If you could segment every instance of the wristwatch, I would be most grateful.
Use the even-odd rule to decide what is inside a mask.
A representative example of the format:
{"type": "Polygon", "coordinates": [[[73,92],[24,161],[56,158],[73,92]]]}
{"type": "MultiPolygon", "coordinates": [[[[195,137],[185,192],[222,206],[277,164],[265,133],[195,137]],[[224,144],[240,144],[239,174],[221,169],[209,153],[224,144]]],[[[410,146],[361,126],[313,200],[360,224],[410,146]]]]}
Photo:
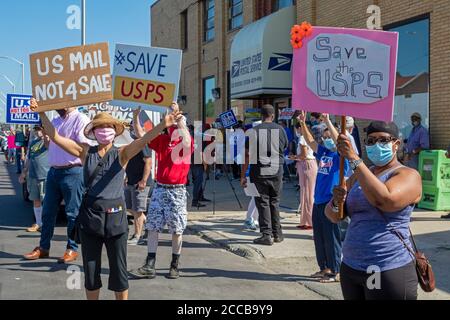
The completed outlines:
{"type": "Polygon", "coordinates": [[[356,170],[361,163],[363,163],[363,160],[361,159],[357,159],[359,160],[349,161],[351,169],[354,171],[356,170]]]}

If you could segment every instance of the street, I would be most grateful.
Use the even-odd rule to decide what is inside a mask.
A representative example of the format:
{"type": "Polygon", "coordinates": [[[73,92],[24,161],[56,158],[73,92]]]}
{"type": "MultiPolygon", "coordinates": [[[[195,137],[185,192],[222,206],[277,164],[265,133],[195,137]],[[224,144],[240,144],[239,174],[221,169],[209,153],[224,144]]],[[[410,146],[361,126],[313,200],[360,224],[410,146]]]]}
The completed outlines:
{"type": "MultiPolygon", "coordinates": [[[[297,282],[295,275],[285,274],[281,275],[251,260],[243,258],[200,238],[192,233],[185,235],[184,250],[181,261],[182,277],[178,280],[169,280],[165,278],[170,262],[170,238],[165,234],[161,242],[157,260],[158,277],[153,280],[130,280],[130,299],[216,299],[220,300],[241,299],[259,300],[276,299],[325,299],[321,295],[310,290],[297,282]]],[[[56,259],[64,253],[65,245],[65,227],[58,223],[52,243],[51,258],[37,261],[24,261],[21,256],[39,244],[39,234],[27,234],[25,228],[32,224],[32,205],[23,201],[13,165],[6,168],[1,155],[0,175],[0,299],[33,299],[58,300],[85,299],[83,284],[83,275],[78,273],[72,274],[73,270],[80,271],[81,257],[71,266],[57,264],[56,259]]],[[[146,247],[129,247],[128,258],[128,269],[139,267],[145,259],[146,247]]],[[[101,299],[114,299],[113,293],[107,291],[107,276],[109,271],[106,254],[104,249],[102,272],[103,289],[101,295],[101,299]]]]}

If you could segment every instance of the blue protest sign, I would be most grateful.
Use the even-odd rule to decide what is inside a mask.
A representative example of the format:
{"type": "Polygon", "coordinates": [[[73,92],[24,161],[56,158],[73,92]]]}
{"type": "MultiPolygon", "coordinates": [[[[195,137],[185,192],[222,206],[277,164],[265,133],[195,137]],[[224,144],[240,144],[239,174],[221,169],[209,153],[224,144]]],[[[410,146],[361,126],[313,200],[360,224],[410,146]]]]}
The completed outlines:
{"type": "Polygon", "coordinates": [[[228,129],[236,125],[238,122],[234,113],[233,110],[229,110],[219,115],[220,120],[224,128],[228,129]]]}
{"type": "Polygon", "coordinates": [[[31,95],[11,94],[7,94],[6,117],[6,123],[11,124],[40,124],[40,118],[38,114],[31,111],[30,106],[30,100],[32,97],[31,95]]]}

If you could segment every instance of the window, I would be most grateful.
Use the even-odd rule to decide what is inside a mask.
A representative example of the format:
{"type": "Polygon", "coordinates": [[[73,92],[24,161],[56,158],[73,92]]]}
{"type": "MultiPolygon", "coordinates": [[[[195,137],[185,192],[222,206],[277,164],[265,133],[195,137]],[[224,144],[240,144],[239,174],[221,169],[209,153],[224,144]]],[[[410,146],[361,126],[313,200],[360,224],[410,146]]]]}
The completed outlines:
{"type": "Polygon", "coordinates": [[[419,112],[422,116],[422,123],[425,127],[429,128],[429,102],[430,80],[429,75],[430,71],[429,40],[429,17],[422,18],[400,23],[384,28],[386,30],[399,32],[399,47],[397,67],[397,77],[394,116],[394,121],[399,127],[403,139],[407,138],[412,129],[411,116],[414,112],[419,112]]]}
{"type": "Polygon", "coordinates": [[[186,10],[181,13],[181,49],[185,50],[186,49],[188,48],[188,19],[187,14],[188,16],[188,11],[186,10]]]}
{"type": "Polygon", "coordinates": [[[273,12],[275,12],[286,7],[292,6],[295,4],[295,0],[273,0],[273,12]]]}
{"type": "Polygon", "coordinates": [[[243,26],[243,0],[229,0],[229,30],[233,30],[239,28],[243,26]]]}
{"type": "Polygon", "coordinates": [[[215,34],[215,27],[214,23],[215,15],[215,5],[214,0],[204,0],[204,41],[210,41],[214,40],[215,34]]]}
{"type": "Polygon", "coordinates": [[[216,118],[215,114],[214,99],[213,94],[212,96],[212,91],[216,86],[215,81],[215,77],[208,77],[210,78],[205,78],[203,81],[203,121],[210,123],[214,122],[216,118]]]}

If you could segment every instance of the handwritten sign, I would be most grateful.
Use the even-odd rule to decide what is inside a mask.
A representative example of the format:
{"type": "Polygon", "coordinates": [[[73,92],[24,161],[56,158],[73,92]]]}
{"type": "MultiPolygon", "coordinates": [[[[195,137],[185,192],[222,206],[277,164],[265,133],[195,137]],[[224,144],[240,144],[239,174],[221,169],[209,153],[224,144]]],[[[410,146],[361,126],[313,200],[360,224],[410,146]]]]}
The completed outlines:
{"type": "Polygon", "coordinates": [[[367,119],[386,121],[392,121],[394,105],[398,42],[398,33],[380,31],[338,28],[314,27],[312,35],[304,38],[303,47],[294,51],[293,94],[293,103],[295,108],[315,112],[323,112],[338,115],[344,115],[367,119]]]}
{"type": "Polygon", "coordinates": [[[117,43],[115,53],[113,79],[113,93],[114,99],[113,104],[119,106],[142,107],[143,109],[163,112],[167,111],[173,101],[177,101],[181,69],[182,50],[148,47],[142,47],[118,44],[117,43]]]}
{"type": "Polygon", "coordinates": [[[107,101],[112,99],[110,67],[110,60],[107,42],[92,45],[73,47],[32,54],[30,57],[30,63],[33,92],[34,96],[39,102],[40,111],[46,111],[78,106],[87,105],[94,103],[107,101]]]}
{"type": "Polygon", "coordinates": [[[229,110],[219,115],[219,118],[223,127],[226,129],[230,128],[236,125],[238,122],[234,113],[233,110],[229,110]]]}
{"type": "Polygon", "coordinates": [[[30,99],[33,97],[29,95],[9,94],[7,95],[6,116],[6,122],[9,124],[40,124],[40,118],[38,114],[31,111],[30,106],[30,99]]]}

